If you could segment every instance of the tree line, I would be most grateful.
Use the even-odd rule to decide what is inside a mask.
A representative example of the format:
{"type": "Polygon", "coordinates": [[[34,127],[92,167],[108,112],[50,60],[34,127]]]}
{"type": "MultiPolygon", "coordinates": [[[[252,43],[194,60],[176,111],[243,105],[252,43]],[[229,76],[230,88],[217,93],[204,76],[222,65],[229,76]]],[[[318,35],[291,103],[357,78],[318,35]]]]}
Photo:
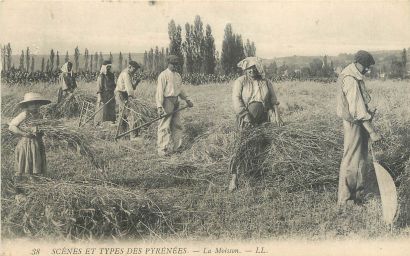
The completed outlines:
{"type": "MultiPolygon", "coordinates": [[[[55,51],[52,48],[48,57],[42,57],[41,62],[38,69],[34,68],[36,64],[34,56],[30,53],[30,49],[28,46],[25,51],[23,49],[21,52],[17,69],[13,62],[12,55],[12,50],[10,42],[1,49],[2,61],[2,71],[8,71],[12,69],[16,69],[27,72],[33,72],[37,71],[46,72],[52,72],[60,70],[63,63],[70,61],[69,51],[65,52],[64,62],[61,61],[59,51],[55,51]]],[[[109,53],[109,57],[104,58],[102,52],[91,53],[86,47],[83,54],[81,54],[78,45],[74,50],[72,63],[74,72],[98,72],[104,60],[108,58],[111,62],[115,62],[111,52],[109,53]],[[83,58],[82,62],[79,61],[83,58]]],[[[131,53],[128,53],[128,58],[123,56],[121,51],[116,62],[119,71],[126,67],[131,59],[131,53]]]]}
{"type": "Polygon", "coordinates": [[[184,39],[183,41],[182,29],[181,25],[177,25],[173,19],[168,24],[169,47],[164,50],[159,51],[157,46],[144,53],[144,67],[151,72],[158,73],[162,71],[166,65],[166,57],[170,54],[178,56],[182,64],[179,71],[186,74],[211,74],[228,75],[237,73],[236,65],[241,60],[247,56],[256,56],[256,48],[255,43],[247,39],[246,45],[243,43],[242,36],[234,33],[231,24],[226,24],[224,39],[222,43],[222,51],[220,55],[216,50],[215,41],[212,32],[212,27],[208,24],[204,25],[199,14],[194,19],[193,25],[187,22],[184,27],[184,39]]]}

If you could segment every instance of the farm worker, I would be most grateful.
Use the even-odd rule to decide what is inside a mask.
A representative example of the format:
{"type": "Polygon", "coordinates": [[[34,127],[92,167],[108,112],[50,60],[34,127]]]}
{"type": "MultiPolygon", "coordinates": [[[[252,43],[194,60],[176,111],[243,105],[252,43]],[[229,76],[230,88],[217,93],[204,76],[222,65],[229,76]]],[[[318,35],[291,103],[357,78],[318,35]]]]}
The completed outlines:
{"type": "Polygon", "coordinates": [[[43,134],[36,125],[36,123],[43,118],[39,111],[40,106],[51,103],[50,101],[44,98],[39,93],[29,92],[24,95],[24,99],[18,105],[24,110],[9,123],[9,130],[15,134],[21,137],[21,138],[16,147],[15,152],[15,175],[18,180],[25,178],[33,179],[33,176],[44,174],[46,171],[46,158],[44,142],[42,138],[43,134]]]}
{"type": "MultiPolygon", "coordinates": [[[[278,107],[279,103],[275,94],[272,83],[264,77],[265,72],[260,58],[256,57],[248,57],[239,62],[237,66],[243,70],[245,74],[237,79],[234,83],[232,97],[234,110],[236,113],[237,121],[237,125],[240,131],[245,128],[249,128],[274,120],[278,126],[282,126],[283,122],[280,116],[278,107]]],[[[232,191],[237,188],[238,175],[235,160],[235,154],[231,162],[231,181],[229,186],[229,190],[232,191]]]]}
{"type": "Polygon", "coordinates": [[[356,53],[354,58],[354,62],[349,65],[340,73],[338,81],[339,90],[337,102],[337,115],[343,119],[344,137],[344,151],[340,169],[338,195],[338,205],[341,206],[346,204],[350,199],[355,203],[361,203],[363,198],[364,186],[364,180],[366,168],[366,163],[368,155],[368,143],[369,135],[373,142],[379,141],[381,137],[375,130],[372,124],[373,112],[369,110],[368,104],[371,98],[365,87],[364,76],[369,70],[370,66],[376,64],[371,54],[365,51],[361,50],[356,53]]]}
{"type": "MultiPolygon", "coordinates": [[[[156,103],[159,117],[172,112],[178,109],[179,105],[179,98],[185,101],[190,108],[194,106],[182,88],[182,79],[180,75],[177,71],[178,66],[180,61],[178,57],[174,55],[169,55],[167,59],[168,64],[168,68],[159,74],[156,93],[156,103]]],[[[158,136],[157,140],[158,152],[159,156],[165,156],[170,154],[175,151],[179,150],[182,144],[182,131],[183,129],[180,118],[180,113],[178,112],[161,119],[158,128],[158,136]]]]}
{"type": "Polygon", "coordinates": [[[77,87],[76,81],[74,76],[73,73],[72,68],[73,64],[72,63],[68,61],[60,68],[62,72],[60,76],[60,81],[61,87],[58,92],[58,103],[62,101],[63,99],[64,98],[72,94],[77,87]]]}
{"type": "Polygon", "coordinates": [[[96,115],[93,122],[97,125],[101,123],[106,121],[110,121],[114,123],[116,119],[116,115],[115,108],[116,105],[114,97],[114,91],[116,87],[114,74],[111,71],[112,66],[111,61],[105,60],[102,65],[100,71],[97,81],[97,87],[98,85],[97,94],[97,98],[96,111],[103,107],[96,115]]]}
{"type": "MultiPolygon", "coordinates": [[[[128,127],[133,128],[135,124],[134,116],[126,106],[130,98],[132,98],[135,89],[139,82],[139,81],[133,79],[133,77],[141,66],[135,61],[130,61],[127,68],[124,69],[120,74],[118,78],[115,90],[116,100],[119,105],[119,110],[120,116],[122,112],[118,126],[120,126],[124,133],[128,127]],[[128,122],[131,125],[127,125],[128,122]]],[[[132,140],[137,139],[135,133],[131,133],[130,136],[132,140]]]]}

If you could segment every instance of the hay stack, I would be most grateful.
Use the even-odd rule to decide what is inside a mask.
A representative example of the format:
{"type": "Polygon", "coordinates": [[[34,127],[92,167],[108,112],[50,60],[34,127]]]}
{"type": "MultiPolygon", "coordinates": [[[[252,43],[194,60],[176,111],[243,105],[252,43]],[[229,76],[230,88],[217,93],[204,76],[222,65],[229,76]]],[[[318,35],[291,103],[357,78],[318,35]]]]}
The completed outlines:
{"type": "Polygon", "coordinates": [[[137,121],[141,124],[148,122],[153,119],[157,117],[157,113],[155,105],[139,99],[135,99],[131,98],[129,101],[128,106],[137,113],[137,121]]]}
{"type": "Polygon", "coordinates": [[[255,129],[244,131],[238,140],[235,150],[235,154],[233,160],[239,169],[239,173],[263,177],[263,182],[267,185],[281,189],[292,190],[300,190],[330,184],[335,185],[337,181],[340,161],[342,154],[342,148],[341,135],[327,127],[315,126],[310,126],[306,123],[302,125],[292,124],[282,127],[278,127],[271,124],[266,124],[255,129]]]}
{"type": "Polygon", "coordinates": [[[80,91],[76,91],[76,92],[69,96],[65,98],[59,103],[52,103],[41,107],[41,111],[45,117],[50,118],[66,118],[77,117],[80,115],[83,102],[88,102],[94,106],[97,98],[84,92],[80,91]]]}
{"type": "Polygon", "coordinates": [[[2,233],[8,237],[20,236],[43,237],[52,234],[56,237],[74,239],[112,237],[127,237],[134,238],[146,235],[153,235],[155,231],[161,233],[167,231],[167,221],[164,216],[162,209],[149,199],[137,191],[132,191],[105,185],[70,183],[58,181],[48,181],[44,179],[35,183],[22,183],[18,185],[19,194],[12,198],[2,201],[2,221],[7,224],[2,233]]]}
{"type": "MultiPolygon", "coordinates": [[[[58,148],[62,146],[68,149],[72,150],[88,158],[93,165],[98,168],[101,168],[101,161],[97,158],[98,154],[92,145],[91,147],[92,142],[89,136],[68,128],[64,127],[61,123],[57,121],[45,120],[39,120],[37,123],[39,130],[44,132],[44,138],[46,141],[46,149],[51,150],[49,149],[58,148]]],[[[2,150],[13,150],[19,141],[19,137],[15,135],[8,130],[8,125],[2,123],[1,130],[2,137],[1,135],[2,150]]]]}
{"type": "Polygon", "coordinates": [[[20,100],[14,96],[12,95],[5,95],[7,96],[2,96],[1,103],[1,112],[3,116],[12,117],[13,117],[19,114],[21,111],[17,104],[22,100],[20,98],[20,100]]]}

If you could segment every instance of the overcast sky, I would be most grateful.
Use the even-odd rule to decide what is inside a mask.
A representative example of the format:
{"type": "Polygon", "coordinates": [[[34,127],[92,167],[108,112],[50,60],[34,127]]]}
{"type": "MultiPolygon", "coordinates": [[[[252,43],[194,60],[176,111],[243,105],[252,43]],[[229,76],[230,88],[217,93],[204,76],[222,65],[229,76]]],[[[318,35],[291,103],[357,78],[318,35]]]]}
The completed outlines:
{"type": "Polygon", "coordinates": [[[169,43],[167,31],[168,22],[172,19],[183,27],[186,22],[192,23],[196,14],[200,15],[204,24],[210,24],[212,28],[217,50],[221,49],[225,24],[231,23],[235,32],[255,42],[258,56],[268,58],[296,55],[335,55],[342,52],[354,52],[360,49],[374,50],[410,48],[410,1],[328,1],[181,1],[161,1],[151,4],[147,1],[122,2],[112,1],[89,1],[85,2],[71,1],[49,1],[35,2],[6,0],[0,3],[0,40],[2,44],[11,42],[14,54],[29,45],[32,53],[49,53],[51,48],[64,52],[68,49],[71,54],[77,44],[82,53],[86,47],[92,52],[142,52],[154,46],[167,47],[169,43]]]}

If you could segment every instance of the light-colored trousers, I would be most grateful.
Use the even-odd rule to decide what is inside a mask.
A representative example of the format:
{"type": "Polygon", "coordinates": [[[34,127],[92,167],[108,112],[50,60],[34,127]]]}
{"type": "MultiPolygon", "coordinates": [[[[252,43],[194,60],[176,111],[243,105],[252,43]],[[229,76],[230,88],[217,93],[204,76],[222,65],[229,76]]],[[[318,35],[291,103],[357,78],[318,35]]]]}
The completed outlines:
{"type": "MultiPolygon", "coordinates": [[[[116,101],[119,105],[119,119],[120,133],[123,133],[127,131],[136,127],[134,115],[127,107],[128,95],[127,93],[123,92],[116,91],[115,93],[116,101]]],[[[130,138],[134,138],[138,136],[136,132],[131,132],[129,136],[130,138]]]]}
{"type": "MultiPolygon", "coordinates": [[[[180,116],[180,111],[170,116],[163,118],[160,122],[158,128],[158,141],[157,139],[158,154],[171,153],[181,147],[182,143],[182,135],[183,129],[180,116]]],[[[165,112],[170,113],[176,110],[179,106],[178,97],[164,97],[163,107],[165,112]]]]}
{"type": "Polygon", "coordinates": [[[353,200],[355,201],[363,199],[364,187],[364,179],[367,171],[368,147],[368,143],[369,135],[365,128],[362,125],[353,123],[343,120],[344,136],[344,150],[343,157],[340,168],[338,198],[338,205],[340,206],[346,204],[348,200],[353,200]]]}

